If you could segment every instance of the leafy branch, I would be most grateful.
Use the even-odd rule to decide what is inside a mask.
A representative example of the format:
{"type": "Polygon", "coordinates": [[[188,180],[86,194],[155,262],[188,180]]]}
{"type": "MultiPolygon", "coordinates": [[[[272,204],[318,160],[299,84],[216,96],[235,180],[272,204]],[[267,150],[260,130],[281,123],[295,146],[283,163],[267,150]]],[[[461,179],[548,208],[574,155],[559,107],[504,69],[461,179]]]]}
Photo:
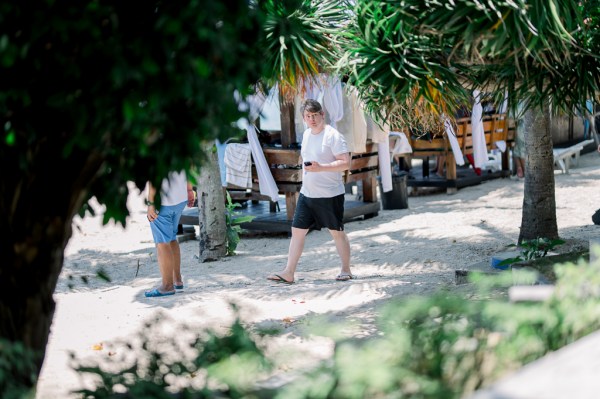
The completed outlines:
{"type": "Polygon", "coordinates": [[[234,203],[231,198],[229,192],[227,192],[226,216],[227,238],[227,255],[235,255],[235,251],[240,240],[240,235],[243,231],[241,224],[250,222],[256,217],[251,215],[243,216],[236,216],[240,213],[235,212],[235,208],[242,206],[238,203],[234,203]]]}

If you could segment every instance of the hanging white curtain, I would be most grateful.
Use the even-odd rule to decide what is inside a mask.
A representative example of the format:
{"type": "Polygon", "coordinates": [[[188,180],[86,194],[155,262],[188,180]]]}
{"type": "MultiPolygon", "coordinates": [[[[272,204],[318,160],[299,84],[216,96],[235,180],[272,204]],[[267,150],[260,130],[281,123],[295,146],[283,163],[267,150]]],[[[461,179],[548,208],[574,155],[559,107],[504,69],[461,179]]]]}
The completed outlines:
{"type": "Polygon", "coordinates": [[[456,134],[452,125],[451,121],[444,115],[444,126],[446,134],[450,143],[453,154],[456,164],[460,166],[464,165],[464,157],[457,139],[456,134]]]}
{"type": "Polygon", "coordinates": [[[261,194],[264,195],[269,196],[273,202],[277,202],[279,198],[279,191],[268,165],[263,151],[260,145],[256,131],[256,127],[253,125],[248,125],[246,129],[253,159],[258,173],[259,189],[261,194]]]}
{"type": "Polygon", "coordinates": [[[471,117],[473,147],[473,151],[475,167],[480,168],[488,161],[487,149],[482,118],[483,114],[482,106],[480,100],[480,92],[476,89],[473,93],[475,101],[474,104],[471,117]]]}

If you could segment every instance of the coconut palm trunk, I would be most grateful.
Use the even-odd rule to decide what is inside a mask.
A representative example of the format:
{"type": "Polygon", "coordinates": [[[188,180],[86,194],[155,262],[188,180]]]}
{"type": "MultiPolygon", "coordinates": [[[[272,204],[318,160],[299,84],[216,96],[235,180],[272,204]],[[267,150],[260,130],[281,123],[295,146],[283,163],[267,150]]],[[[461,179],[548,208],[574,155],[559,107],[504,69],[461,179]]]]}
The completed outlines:
{"type": "Polygon", "coordinates": [[[212,151],[214,143],[212,142],[205,144],[203,149],[208,158],[203,164],[199,175],[197,191],[198,197],[199,225],[199,262],[215,261],[227,255],[227,231],[223,190],[220,175],[220,171],[216,152],[212,151]]]}
{"type": "Polygon", "coordinates": [[[556,214],[555,187],[554,177],[552,136],[550,130],[551,117],[549,107],[545,107],[543,111],[532,109],[526,112],[523,117],[523,130],[525,134],[525,140],[527,151],[525,170],[525,181],[523,207],[521,229],[518,242],[538,238],[548,238],[553,239],[558,238],[558,232],[556,214]]]}

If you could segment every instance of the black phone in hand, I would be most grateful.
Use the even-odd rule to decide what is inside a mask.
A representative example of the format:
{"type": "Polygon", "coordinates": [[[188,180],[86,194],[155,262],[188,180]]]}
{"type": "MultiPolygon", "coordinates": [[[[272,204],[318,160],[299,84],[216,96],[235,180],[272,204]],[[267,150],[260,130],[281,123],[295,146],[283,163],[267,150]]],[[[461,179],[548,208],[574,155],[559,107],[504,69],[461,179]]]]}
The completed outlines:
{"type": "Polygon", "coordinates": [[[305,161],[304,164],[306,166],[311,166],[312,164],[313,163],[309,161],[305,161]]]}

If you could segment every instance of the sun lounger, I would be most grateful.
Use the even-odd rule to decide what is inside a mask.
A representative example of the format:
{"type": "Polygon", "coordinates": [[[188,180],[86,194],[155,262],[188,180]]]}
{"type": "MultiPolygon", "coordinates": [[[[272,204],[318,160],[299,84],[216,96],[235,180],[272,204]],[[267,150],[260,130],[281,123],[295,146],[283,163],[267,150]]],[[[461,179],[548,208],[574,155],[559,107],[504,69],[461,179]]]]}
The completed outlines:
{"type": "Polygon", "coordinates": [[[572,146],[565,148],[559,148],[553,149],[554,162],[555,168],[561,169],[563,173],[568,174],[572,161],[576,166],[578,164],[580,153],[583,148],[588,144],[594,142],[593,138],[588,140],[585,140],[572,146]]]}

